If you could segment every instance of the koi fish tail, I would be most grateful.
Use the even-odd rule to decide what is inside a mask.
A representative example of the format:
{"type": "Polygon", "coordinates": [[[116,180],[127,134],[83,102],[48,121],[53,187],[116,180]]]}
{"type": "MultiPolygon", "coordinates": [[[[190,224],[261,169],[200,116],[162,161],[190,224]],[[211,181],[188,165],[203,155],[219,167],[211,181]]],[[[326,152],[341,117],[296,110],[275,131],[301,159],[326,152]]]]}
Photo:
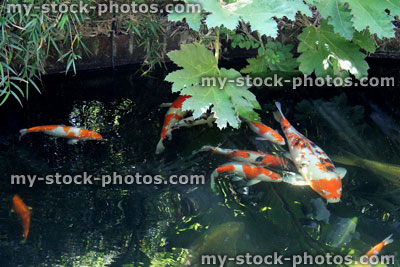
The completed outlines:
{"type": "Polygon", "coordinates": [[[275,102],[275,104],[278,109],[278,111],[275,111],[273,114],[274,117],[276,121],[278,121],[280,123],[282,118],[285,118],[283,114],[281,109],[281,105],[280,102],[275,102]]]}
{"type": "Polygon", "coordinates": [[[393,241],[392,236],[394,235],[392,234],[385,239],[383,241],[384,246],[385,246],[392,243],[393,241]]]}
{"type": "Polygon", "coordinates": [[[156,148],[156,152],[154,153],[159,154],[161,154],[164,150],[165,148],[163,144],[164,139],[162,138],[161,138],[158,143],[156,148]]]}
{"type": "Polygon", "coordinates": [[[21,140],[22,136],[23,136],[28,133],[27,129],[22,129],[18,132],[20,132],[19,140],[21,140]]]}

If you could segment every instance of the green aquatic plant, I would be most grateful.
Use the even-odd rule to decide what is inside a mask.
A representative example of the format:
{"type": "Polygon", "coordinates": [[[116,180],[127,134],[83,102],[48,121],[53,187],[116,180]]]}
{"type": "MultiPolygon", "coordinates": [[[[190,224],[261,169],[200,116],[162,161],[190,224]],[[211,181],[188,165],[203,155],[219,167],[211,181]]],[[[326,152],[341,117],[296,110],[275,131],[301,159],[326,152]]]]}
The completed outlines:
{"type": "Polygon", "coordinates": [[[344,152],[344,155],[336,155],[332,156],[332,160],[338,163],[345,165],[357,167],[365,169],[370,171],[377,175],[386,179],[396,186],[400,186],[400,166],[398,165],[371,160],[362,158],[349,152],[344,152]]]}
{"type": "Polygon", "coordinates": [[[274,74],[282,76],[294,76],[299,74],[298,67],[299,65],[291,52],[293,45],[283,45],[279,42],[267,42],[267,44],[261,46],[258,50],[258,56],[255,58],[251,58],[247,59],[248,65],[240,71],[243,73],[248,74],[254,77],[270,77],[274,75],[274,74]]]}
{"type": "Polygon", "coordinates": [[[341,247],[343,247],[346,243],[350,242],[352,238],[356,235],[356,228],[358,221],[358,217],[353,217],[355,218],[336,218],[336,219],[332,224],[331,229],[329,233],[326,238],[326,242],[330,245],[336,248],[341,247]]]}

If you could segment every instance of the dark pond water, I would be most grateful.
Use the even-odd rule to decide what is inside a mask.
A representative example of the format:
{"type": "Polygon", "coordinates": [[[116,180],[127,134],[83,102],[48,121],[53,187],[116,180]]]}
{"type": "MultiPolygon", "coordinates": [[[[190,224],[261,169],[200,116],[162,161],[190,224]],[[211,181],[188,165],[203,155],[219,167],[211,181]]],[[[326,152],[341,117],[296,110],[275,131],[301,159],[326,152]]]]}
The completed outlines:
{"type": "MultiPolygon", "coordinates": [[[[260,183],[246,189],[239,183],[220,177],[217,196],[210,188],[209,181],[210,173],[218,166],[229,161],[222,156],[205,153],[192,153],[204,145],[208,145],[268,152],[278,151],[276,146],[256,139],[254,134],[244,125],[238,130],[228,129],[221,131],[215,127],[201,126],[174,131],[172,140],[166,142],[166,151],[157,157],[154,153],[166,109],[158,107],[160,103],[173,101],[177,95],[170,95],[170,84],[163,82],[166,72],[159,70],[146,77],[135,75],[135,67],[120,69],[113,75],[110,71],[87,72],[75,77],[60,75],[45,77],[42,95],[32,94],[23,110],[11,101],[0,110],[0,266],[184,266],[189,262],[195,267],[201,254],[237,255],[246,253],[266,255],[276,252],[285,256],[307,253],[317,255],[331,254],[360,256],[389,235],[394,233],[394,243],[385,247],[384,254],[395,256],[395,266],[400,266],[400,174],[394,165],[400,166],[400,74],[399,61],[370,61],[372,68],[370,75],[396,77],[396,88],[351,88],[253,89],[264,109],[260,113],[264,123],[278,129],[279,125],[273,120],[274,101],[280,101],[289,121],[301,132],[325,150],[330,157],[353,166],[336,163],[349,171],[343,181],[343,197],[340,203],[326,205],[311,188],[280,184],[260,183]],[[17,174],[44,176],[57,173],[75,175],[85,172],[95,176],[115,172],[122,175],[139,173],[143,175],[206,175],[206,185],[109,185],[103,188],[99,183],[92,185],[47,185],[43,182],[36,182],[32,188],[25,185],[10,185],[10,175],[17,174]],[[18,131],[23,128],[49,124],[71,125],[95,130],[102,134],[108,141],[90,141],[71,146],[63,139],[54,139],[42,134],[30,134],[18,141],[18,131]],[[17,193],[31,209],[32,219],[28,239],[23,243],[22,227],[16,213],[12,212],[12,196],[17,193]],[[360,157],[356,159],[345,152],[350,152],[360,157]]],[[[235,266],[232,261],[225,266],[235,266]]]]}

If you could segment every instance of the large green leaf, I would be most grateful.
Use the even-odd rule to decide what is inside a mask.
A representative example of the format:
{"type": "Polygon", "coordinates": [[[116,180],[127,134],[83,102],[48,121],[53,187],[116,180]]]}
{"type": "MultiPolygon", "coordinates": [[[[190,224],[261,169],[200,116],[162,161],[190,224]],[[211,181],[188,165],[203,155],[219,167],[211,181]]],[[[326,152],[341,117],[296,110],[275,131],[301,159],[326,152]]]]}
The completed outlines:
{"type": "Polygon", "coordinates": [[[193,44],[183,45],[180,50],[172,51],[168,53],[168,57],[176,64],[184,69],[182,69],[168,74],[165,80],[171,82],[173,82],[172,89],[173,92],[178,92],[186,86],[196,85],[200,83],[202,77],[214,77],[218,75],[219,69],[218,71],[217,61],[212,52],[199,44],[195,43],[193,44]]]}
{"type": "Polygon", "coordinates": [[[275,37],[277,36],[277,25],[274,18],[281,18],[286,17],[289,19],[294,20],[297,12],[299,11],[306,15],[311,16],[311,12],[308,7],[302,1],[292,0],[271,0],[267,1],[263,0],[239,0],[233,4],[223,5],[219,4],[219,1],[213,0],[201,0],[202,6],[207,12],[211,12],[211,14],[207,16],[206,22],[209,27],[216,27],[223,25],[227,28],[232,30],[235,29],[240,19],[251,24],[253,30],[259,31],[261,35],[266,34],[264,35],[275,37]]]}
{"type": "MultiPolygon", "coordinates": [[[[185,19],[187,24],[194,30],[198,31],[200,30],[201,22],[202,18],[203,20],[203,14],[201,13],[177,13],[176,12],[168,14],[168,20],[171,21],[181,21],[185,19]]],[[[199,2],[196,0],[187,0],[189,1],[184,1],[188,4],[195,4],[199,2]]]]}
{"type": "Polygon", "coordinates": [[[370,53],[374,53],[376,49],[375,41],[374,40],[371,36],[370,32],[367,30],[365,30],[361,32],[356,31],[354,34],[353,39],[352,41],[360,46],[361,48],[370,53]]]}
{"type": "Polygon", "coordinates": [[[390,10],[392,15],[400,15],[400,5],[398,0],[342,0],[349,4],[353,17],[352,21],[356,30],[361,31],[368,28],[372,34],[376,34],[380,38],[385,37],[389,38],[394,36],[394,26],[392,23],[393,17],[392,17],[386,13],[386,9],[390,10]]]}
{"type": "Polygon", "coordinates": [[[253,120],[259,116],[254,110],[261,108],[254,95],[249,91],[247,85],[240,86],[236,83],[232,82],[226,82],[225,86],[221,89],[218,83],[214,85],[206,86],[201,85],[201,81],[203,77],[212,78],[226,79],[226,81],[231,81],[241,77],[240,73],[233,69],[219,69],[216,60],[211,51],[199,44],[195,43],[182,46],[181,50],[173,51],[168,54],[171,60],[183,69],[170,73],[166,78],[166,80],[173,83],[172,90],[175,92],[180,91],[182,95],[191,95],[192,97],[185,101],[182,106],[183,110],[189,110],[193,111],[193,117],[198,118],[211,107],[216,119],[217,126],[224,129],[228,124],[238,129],[240,121],[239,116],[253,120]]]}
{"type": "Polygon", "coordinates": [[[328,20],[328,24],[331,24],[334,28],[334,32],[338,33],[344,37],[348,40],[352,40],[354,31],[352,20],[351,22],[352,16],[350,12],[350,9],[345,6],[343,0],[332,0],[328,1],[322,0],[318,0],[313,1],[322,17],[328,20]]]}
{"type": "Polygon", "coordinates": [[[258,52],[259,53],[257,57],[248,59],[247,60],[249,64],[240,71],[243,73],[247,73],[253,76],[272,76],[275,72],[280,74],[284,73],[291,74],[298,73],[298,65],[297,61],[293,57],[291,51],[294,47],[291,45],[283,45],[278,42],[268,42],[265,47],[265,49],[260,48],[258,52]]]}
{"type": "Polygon", "coordinates": [[[356,44],[350,43],[344,38],[333,31],[333,26],[327,24],[326,20],[322,20],[319,27],[312,26],[305,28],[298,38],[301,41],[298,47],[298,51],[302,55],[297,59],[300,64],[299,69],[305,74],[310,74],[314,71],[317,76],[324,77],[328,75],[333,76],[341,74],[351,73],[358,79],[367,76],[368,65],[365,59],[365,54],[361,53],[358,46],[356,44]],[[337,73],[339,69],[341,73],[337,73]]]}

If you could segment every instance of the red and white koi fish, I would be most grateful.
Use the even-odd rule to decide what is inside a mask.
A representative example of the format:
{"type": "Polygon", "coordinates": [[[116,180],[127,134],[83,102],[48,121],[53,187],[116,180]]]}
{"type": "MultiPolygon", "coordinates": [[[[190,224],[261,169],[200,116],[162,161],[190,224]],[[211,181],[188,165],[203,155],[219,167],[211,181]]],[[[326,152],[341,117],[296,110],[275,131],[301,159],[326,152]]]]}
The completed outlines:
{"type": "Polygon", "coordinates": [[[279,111],[274,113],[274,117],[280,124],[288,142],[291,157],[300,174],[302,174],[304,181],[293,181],[293,184],[298,185],[308,185],[316,192],[326,199],[328,203],[334,203],[339,202],[342,194],[342,185],[341,180],[347,172],[344,168],[336,168],[324,151],[295,129],[284,116],[282,112],[280,103],[276,101],[276,105],[279,111]]]}
{"type": "Polygon", "coordinates": [[[245,178],[249,180],[246,185],[251,186],[256,184],[260,182],[290,182],[301,179],[303,178],[300,174],[288,172],[284,175],[281,175],[275,172],[265,168],[259,166],[255,166],[251,164],[244,164],[236,162],[232,162],[223,165],[215,169],[211,175],[211,186],[212,190],[215,190],[215,180],[220,174],[225,173],[235,174],[237,176],[232,179],[232,181],[239,181],[245,178]]]}
{"type": "Polygon", "coordinates": [[[278,167],[285,167],[289,166],[289,162],[285,159],[281,157],[273,155],[260,152],[244,150],[222,149],[223,148],[208,146],[204,146],[198,151],[202,152],[207,151],[212,151],[212,152],[226,156],[234,160],[251,164],[256,165],[275,168],[278,167]]]}
{"type": "Polygon", "coordinates": [[[261,139],[265,140],[281,145],[285,145],[285,140],[278,132],[267,126],[262,123],[254,122],[252,122],[245,120],[249,126],[251,130],[257,134],[261,137],[261,139]]]}
{"type": "Polygon", "coordinates": [[[21,219],[23,228],[23,235],[25,239],[27,239],[29,231],[31,217],[29,208],[27,206],[18,195],[14,195],[13,200],[13,207],[14,211],[18,214],[21,219]]]}
{"type": "Polygon", "coordinates": [[[48,135],[58,137],[67,138],[69,139],[68,144],[75,144],[80,141],[89,140],[103,140],[102,136],[96,132],[80,128],[73,127],[69,126],[57,125],[47,125],[45,126],[39,126],[20,130],[20,140],[26,133],[38,132],[42,132],[48,135]]]}
{"type": "Polygon", "coordinates": [[[182,111],[182,105],[187,99],[191,97],[192,96],[186,95],[182,95],[177,98],[171,105],[165,116],[164,121],[163,127],[160,135],[160,139],[157,145],[156,152],[156,154],[159,154],[163,152],[165,148],[163,144],[163,142],[167,137],[171,140],[171,134],[172,128],[176,122],[180,121],[185,115],[186,115],[187,111],[182,111]]]}
{"type": "Polygon", "coordinates": [[[223,165],[215,169],[211,175],[211,187],[214,191],[215,187],[215,178],[219,176],[219,174],[224,173],[229,173],[238,175],[238,177],[234,178],[233,181],[237,181],[246,178],[250,180],[247,184],[249,186],[256,184],[262,181],[267,182],[282,182],[282,178],[279,174],[262,167],[250,165],[241,164],[241,163],[232,162],[223,165]]]}

